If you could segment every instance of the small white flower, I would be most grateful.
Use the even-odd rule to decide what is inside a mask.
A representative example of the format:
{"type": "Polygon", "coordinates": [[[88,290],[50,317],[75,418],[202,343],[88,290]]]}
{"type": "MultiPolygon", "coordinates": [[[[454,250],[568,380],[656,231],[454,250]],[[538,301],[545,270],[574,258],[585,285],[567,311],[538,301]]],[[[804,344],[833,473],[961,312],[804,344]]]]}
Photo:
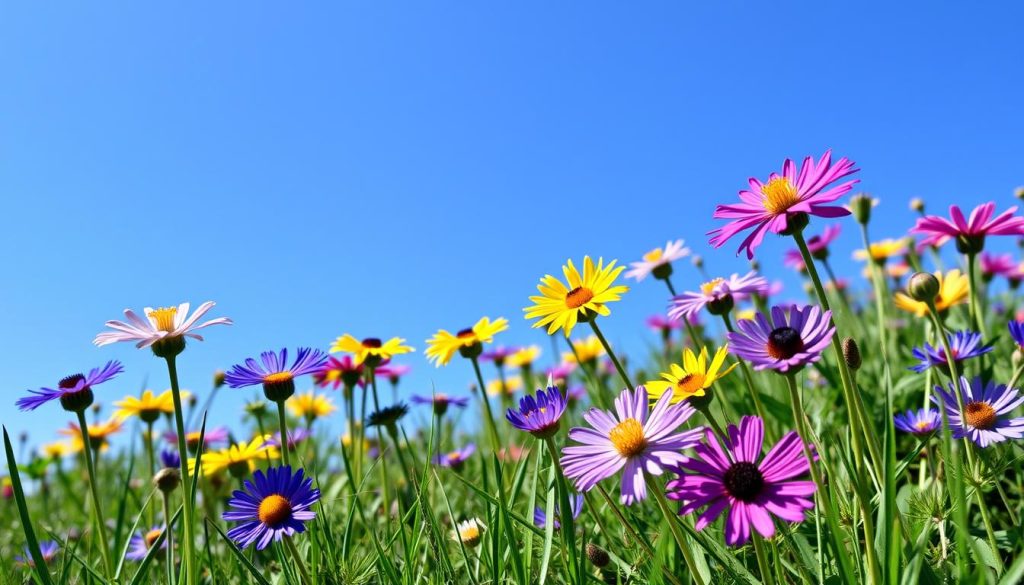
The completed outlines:
{"type": "Polygon", "coordinates": [[[470,548],[476,547],[480,543],[483,532],[487,527],[479,519],[474,517],[456,524],[456,528],[452,531],[452,539],[470,548]]]}
{"type": "Polygon", "coordinates": [[[646,253],[641,261],[629,263],[632,268],[625,273],[625,277],[634,279],[640,281],[644,279],[658,268],[685,257],[689,255],[691,250],[684,245],[684,241],[682,239],[667,242],[664,248],[656,248],[646,253]]]}

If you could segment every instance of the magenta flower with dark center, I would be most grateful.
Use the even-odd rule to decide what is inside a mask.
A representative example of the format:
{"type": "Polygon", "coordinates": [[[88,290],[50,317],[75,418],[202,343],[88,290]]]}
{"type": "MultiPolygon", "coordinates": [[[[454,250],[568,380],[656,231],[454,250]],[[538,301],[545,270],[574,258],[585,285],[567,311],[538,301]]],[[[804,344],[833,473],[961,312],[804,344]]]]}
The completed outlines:
{"type": "Polygon", "coordinates": [[[984,245],[985,237],[995,235],[1024,235],[1024,218],[1013,216],[1018,208],[1012,207],[993,218],[996,203],[989,202],[975,208],[967,219],[958,205],[951,205],[949,210],[951,219],[930,215],[918,219],[910,233],[923,234],[922,245],[939,246],[951,238],[956,240],[958,251],[965,254],[979,253],[984,245]]]}

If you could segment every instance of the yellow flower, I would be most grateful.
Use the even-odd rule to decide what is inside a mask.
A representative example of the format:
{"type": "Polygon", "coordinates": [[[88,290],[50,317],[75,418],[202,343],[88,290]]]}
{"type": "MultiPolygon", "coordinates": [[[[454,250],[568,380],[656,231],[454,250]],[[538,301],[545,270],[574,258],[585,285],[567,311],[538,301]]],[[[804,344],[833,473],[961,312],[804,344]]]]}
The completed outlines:
{"type": "MultiPolygon", "coordinates": [[[[255,461],[270,458],[276,458],[280,456],[276,447],[267,443],[271,439],[271,435],[258,435],[247,443],[243,442],[223,449],[202,454],[202,471],[204,476],[210,476],[226,469],[235,477],[244,477],[250,474],[255,468],[255,461]]],[[[196,459],[191,457],[188,461],[189,474],[194,473],[196,459]]]]}
{"type": "Polygon", "coordinates": [[[862,260],[866,260],[870,259],[879,263],[883,263],[892,257],[904,254],[906,250],[906,241],[902,239],[886,239],[879,242],[869,244],[868,250],[861,249],[855,250],[853,255],[855,259],[862,260]]]}
{"type": "MultiPolygon", "coordinates": [[[[173,396],[171,390],[167,390],[158,395],[147,388],[139,398],[128,396],[114,405],[120,407],[114,414],[117,419],[123,421],[135,415],[146,423],[152,423],[159,419],[161,414],[173,414],[174,410],[173,396]]],[[[181,401],[187,400],[191,394],[185,391],[181,391],[181,401]]]]}
{"type": "Polygon", "coordinates": [[[355,361],[359,363],[366,362],[368,357],[372,363],[390,359],[395,355],[405,354],[414,351],[412,347],[404,345],[405,339],[396,337],[383,341],[379,338],[366,338],[361,341],[349,334],[345,334],[337,338],[329,350],[331,353],[342,352],[353,354],[355,361]]]}
{"type": "Polygon", "coordinates": [[[575,350],[575,354],[571,351],[563,353],[562,357],[564,362],[571,363],[589,363],[594,361],[601,356],[605,354],[604,348],[600,341],[595,335],[592,335],[583,340],[571,341],[572,345],[575,350]]]}
{"type": "Polygon", "coordinates": [[[736,310],[735,317],[737,321],[742,320],[754,320],[756,317],[756,311],[751,308],[736,310]]]}
{"type": "Polygon", "coordinates": [[[584,268],[582,277],[570,259],[562,269],[568,286],[552,275],[544,276],[537,288],[542,295],[529,297],[535,304],[524,309],[526,319],[540,318],[532,325],[536,328],[547,325],[547,333],[551,334],[561,328],[567,338],[578,321],[593,318],[595,314],[606,316],[611,313],[606,304],[620,299],[622,294],[628,291],[628,287],[621,285],[613,286],[615,280],[623,270],[623,266],[616,266],[614,259],[606,267],[600,258],[596,266],[588,255],[584,259],[584,268]]]}
{"type": "Polygon", "coordinates": [[[532,365],[541,354],[541,348],[535,344],[528,347],[520,348],[506,359],[506,364],[512,367],[527,367],[532,365]]]}
{"type": "Polygon", "coordinates": [[[509,328],[507,319],[499,318],[492,322],[488,317],[483,317],[474,325],[470,328],[461,330],[454,335],[443,328],[427,341],[428,347],[425,353],[429,360],[439,367],[448,364],[457,350],[465,357],[470,358],[478,356],[482,349],[482,343],[492,343],[494,335],[509,328]]]}
{"type": "Polygon", "coordinates": [[[44,457],[48,459],[61,458],[76,451],[70,441],[63,440],[61,441],[56,441],[42,445],[40,449],[44,457]]]}
{"type": "Polygon", "coordinates": [[[294,395],[286,401],[286,405],[295,417],[315,419],[327,416],[337,410],[331,399],[327,395],[316,394],[311,390],[307,392],[294,395]]]}
{"type": "Polygon", "coordinates": [[[677,403],[693,396],[705,396],[705,391],[716,381],[731,372],[738,364],[733,364],[724,370],[720,371],[728,351],[728,344],[717,350],[709,366],[708,361],[709,353],[706,347],[702,348],[698,358],[690,348],[683,349],[683,367],[676,364],[671,364],[669,373],[661,373],[663,380],[651,381],[647,382],[646,386],[652,401],[657,401],[667,390],[673,393],[670,403],[677,403]]]}
{"type": "MultiPolygon", "coordinates": [[[[88,433],[90,440],[90,444],[92,448],[103,451],[108,449],[109,437],[122,429],[122,424],[120,420],[113,418],[107,421],[90,423],[88,429],[88,433]]],[[[70,423],[68,427],[58,430],[59,434],[69,437],[72,452],[77,453],[84,449],[80,427],[74,423],[70,423]]]]}
{"type": "MultiPolygon", "coordinates": [[[[944,276],[939,270],[933,273],[940,283],[939,293],[935,300],[936,311],[942,312],[955,305],[965,302],[969,294],[969,281],[968,276],[957,269],[949,270],[944,276]]],[[[895,303],[897,307],[921,317],[927,315],[928,307],[926,303],[915,300],[903,292],[896,292],[895,297],[895,303]]]]}
{"type": "Polygon", "coordinates": [[[492,380],[487,383],[487,393],[492,396],[507,395],[511,395],[523,388],[523,381],[521,377],[517,376],[506,377],[504,386],[499,378],[492,380]]]}

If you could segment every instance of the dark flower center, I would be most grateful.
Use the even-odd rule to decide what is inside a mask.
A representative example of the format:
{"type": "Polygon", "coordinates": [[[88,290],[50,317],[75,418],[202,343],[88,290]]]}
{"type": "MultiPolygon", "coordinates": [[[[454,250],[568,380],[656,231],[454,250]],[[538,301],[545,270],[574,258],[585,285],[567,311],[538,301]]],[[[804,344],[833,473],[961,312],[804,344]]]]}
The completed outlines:
{"type": "Polygon", "coordinates": [[[743,502],[751,502],[759,495],[764,486],[764,478],[757,466],[749,462],[738,462],[731,465],[724,475],[723,482],[726,489],[731,496],[743,502]]]}
{"type": "Polygon", "coordinates": [[[471,337],[475,334],[472,328],[467,328],[461,330],[457,332],[456,337],[464,339],[471,337]]]}
{"type": "Polygon", "coordinates": [[[565,301],[568,308],[575,309],[582,307],[591,301],[594,297],[594,293],[589,288],[581,287],[576,287],[567,293],[565,301]]]}
{"type": "Polygon", "coordinates": [[[365,338],[361,343],[363,347],[370,348],[378,348],[382,347],[382,343],[381,339],[377,338],[365,338]]]}
{"type": "Polygon", "coordinates": [[[86,380],[83,374],[78,373],[64,378],[59,381],[58,386],[61,389],[69,389],[73,388],[80,382],[86,380]]]}
{"type": "Polygon", "coordinates": [[[774,329],[768,336],[768,342],[766,348],[768,354],[775,359],[789,359],[804,349],[804,344],[799,332],[791,327],[786,326],[774,329]]]}
{"type": "Polygon", "coordinates": [[[994,427],[997,421],[997,414],[991,405],[986,402],[977,401],[968,403],[964,408],[964,417],[967,424],[976,429],[984,430],[988,430],[994,427]]]}

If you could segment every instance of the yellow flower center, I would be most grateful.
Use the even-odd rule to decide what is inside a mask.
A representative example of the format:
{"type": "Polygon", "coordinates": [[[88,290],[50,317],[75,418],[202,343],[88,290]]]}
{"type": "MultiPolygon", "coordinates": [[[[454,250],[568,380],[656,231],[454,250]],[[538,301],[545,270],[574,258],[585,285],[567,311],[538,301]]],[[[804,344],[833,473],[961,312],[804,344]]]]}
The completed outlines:
{"type": "Polygon", "coordinates": [[[920,421],[915,424],[915,428],[920,431],[925,431],[930,425],[931,424],[927,421],[920,421]]]}
{"type": "Polygon", "coordinates": [[[706,379],[705,376],[699,373],[691,373],[678,380],[676,387],[679,392],[684,395],[689,395],[694,393],[703,388],[706,379]]]}
{"type": "Polygon", "coordinates": [[[643,255],[643,260],[647,262],[657,262],[663,258],[663,252],[661,248],[656,248],[643,255]]]}
{"type": "Polygon", "coordinates": [[[710,295],[724,282],[724,278],[719,277],[712,280],[704,283],[700,285],[701,290],[704,295],[710,295]]]}
{"type": "Polygon", "coordinates": [[[566,306],[571,309],[578,309],[591,301],[594,297],[594,293],[589,288],[581,287],[576,287],[567,293],[565,300],[566,306]]]}
{"type": "Polygon", "coordinates": [[[983,402],[971,402],[965,406],[964,415],[965,420],[972,428],[983,430],[991,429],[995,424],[997,420],[997,414],[990,404],[983,402]]]}
{"type": "Polygon", "coordinates": [[[272,384],[285,382],[289,381],[294,377],[290,371],[283,371],[285,372],[280,372],[269,374],[264,377],[263,382],[267,384],[272,384]]]}
{"type": "Polygon", "coordinates": [[[258,518],[263,524],[274,527],[279,525],[291,517],[292,509],[290,502],[282,496],[277,494],[273,494],[263,499],[258,508],[258,518]]]}
{"type": "Polygon", "coordinates": [[[177,307],[168,307],[164,308],[159,308],[151,311],[146,315],[154,321],[157,329],[161,331],[170,332],[174,331],[174,322],[177,311],[177,307]]]}
{"type": "Polygon", "coordinates": [[[465,544],[474,543],[474,544],[479,540],[481,535],[478,526],[474,524],[469,525],[459,529],[459,537],[465,544]]]}
{"type": "Polygon", "coordinates": [[[772,214],[777,215],[782,213],[800,200],[795,186],[785,177],[775,177],[761,187],[762,200],[762,204],[765,210],[772,214]]]}
{"type": "Polygon", "coordinates": [[[158,529],[155,529],[148,532],[144,535],[144,541],[147,547],[152,547],[155,542],[160,536],[162,534],[162,530],[158,529]]]}
{"type": "Polygon", "coordinates": [[[452,452],[447,455],[447,458],[449,462],[457,462],[461,460],[461,453],[456,451],[457,452],[452,452]]]}
{"type": "Polygon", "coordinates": [[[647,441],[644,435],[643,428],[640,422],[633,418],[626,418],[614,427],[609,433],[609,437],[613,445],[620,454],[625,457],[632,457],[641,454],[647,446],[647,441]]]}

